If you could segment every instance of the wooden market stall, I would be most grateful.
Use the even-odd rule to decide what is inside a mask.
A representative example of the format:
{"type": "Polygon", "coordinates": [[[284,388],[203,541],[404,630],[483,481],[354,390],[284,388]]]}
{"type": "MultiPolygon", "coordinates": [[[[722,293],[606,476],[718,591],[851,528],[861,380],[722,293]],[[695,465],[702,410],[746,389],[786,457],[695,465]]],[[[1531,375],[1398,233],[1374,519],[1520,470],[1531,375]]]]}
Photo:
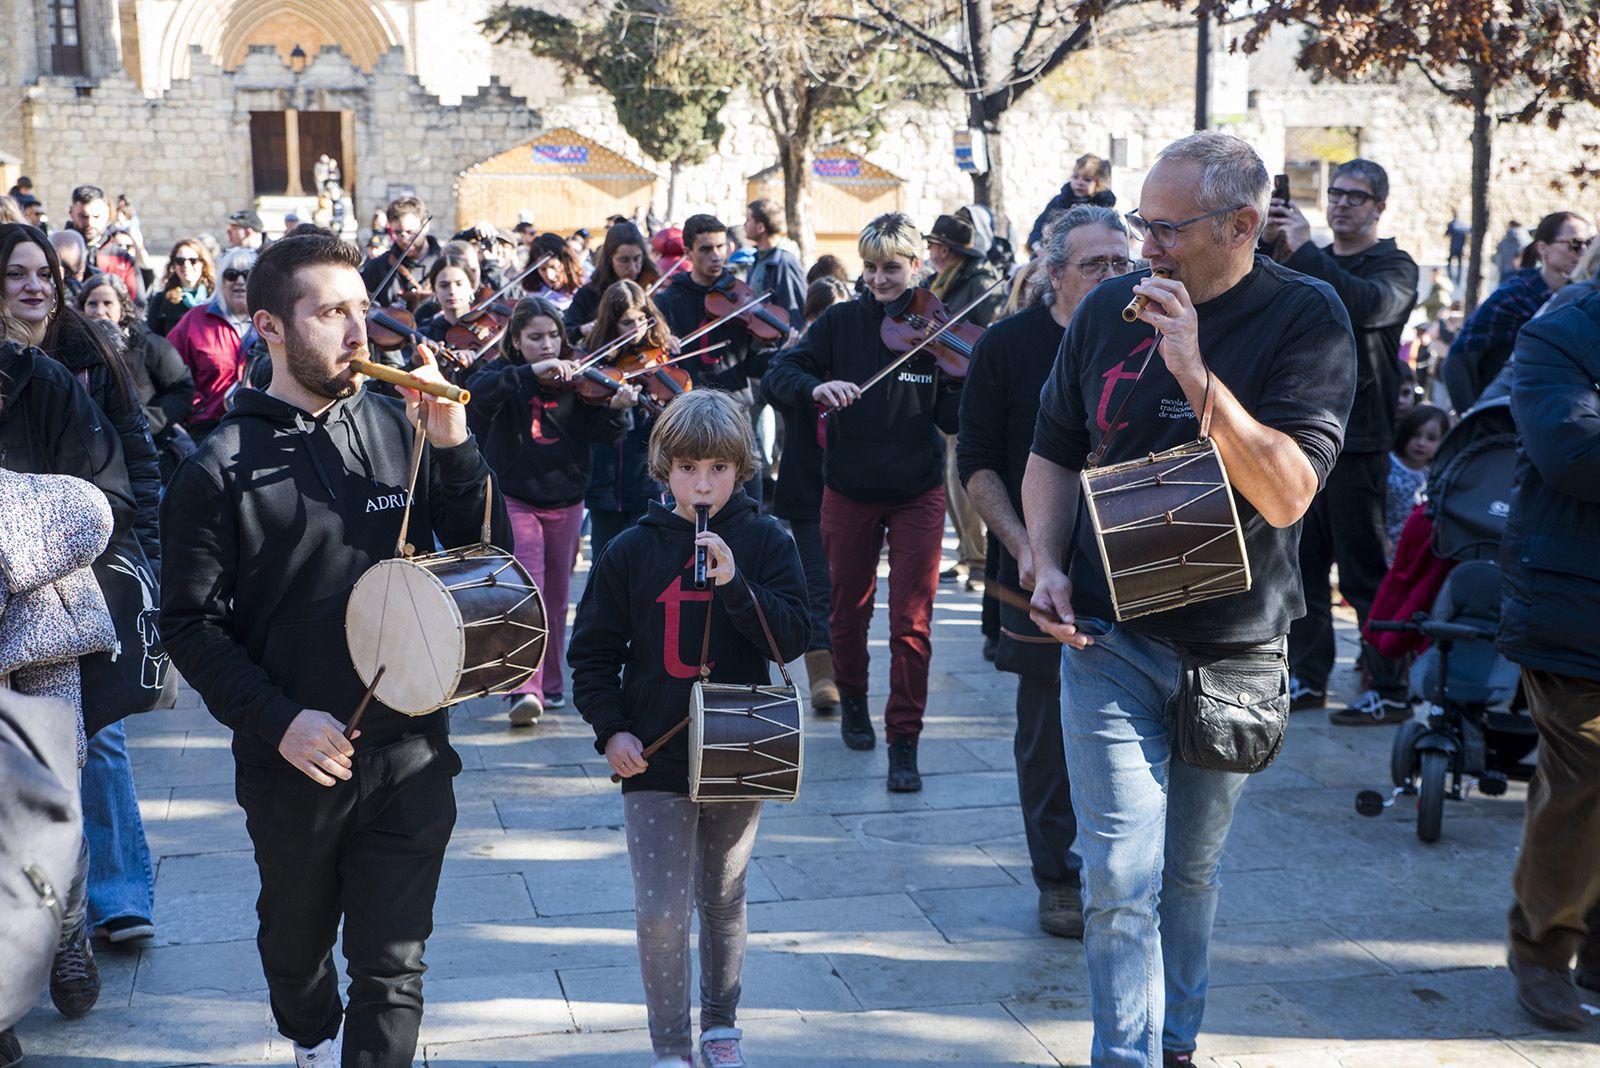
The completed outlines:
{"type": "MultiPolygon", "coordinates": [[[[813,162],[811,208],[817,255],[834,254],[854,269],[859,267],[857,240],[860,230],[873,218],[883,213],[903,210],[904,180],[860,156],[842,148],[821,149],[813,162]]],[[[784,204],[784,186],[781,168],[775,165],[747,178],[747,198],[751,201],[765,197],[784,204]]]]}
{"type": "Polygon", "coordinates": [[[582,227],[600,234],[609,215],[642,216],[653,198],[656,174],[567,127],[547,131],[527,142],[489,158],[461,172],[455,185],[457,228],[464,228],[486,219],[509,230],[522,211],[530,212],[538,229],[566,234],[582,227]]]}

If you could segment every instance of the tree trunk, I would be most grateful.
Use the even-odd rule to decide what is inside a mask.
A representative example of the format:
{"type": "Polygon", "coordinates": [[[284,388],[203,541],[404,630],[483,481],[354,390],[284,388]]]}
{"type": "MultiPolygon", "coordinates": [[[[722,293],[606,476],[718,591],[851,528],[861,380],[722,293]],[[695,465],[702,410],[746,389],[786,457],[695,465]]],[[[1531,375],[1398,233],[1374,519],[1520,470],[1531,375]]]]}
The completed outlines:
{"type": "Polygon", "coordinates": [[[679,184],[681,169],[681,164],[679,160],[675,159],[670,162],[665,219],[671,224],[678,219],[677,212],[679,184]]]}
{"type": "Polygon", "coordinates": [[[788,135],[775,131],[778,146],[780,163],[784,178],[785,207],[790,237],[799,245],[801,262],[808,265],[814,261],[815,234],[810,214],[810,195],[814,149],[810,137],[799,133],[788,135]]]}
{"type": "Polygon", "coordinates": [[[996,233],[1003,232],[1005,206],[1003,152],[1000,137],[1000,118],[1007,101],[996,98],[994,79],[994,37],[992,0],[964,0],[963,10],[972,85],[967,86],[969,105],[969,128],[982,131],[986,140],[988,167],[986,174],[972,174],[975,203],[988,207],[995,220],[996,233]]]}
{"type": "Polygon", "coordinates": [[[986,115],[985,101],[975,97],[970,110],[969,128],[983,131],[986,142],[988,167],[986,172],[971,174],[975,203],[988,207],[993,217],[996,235],[1007,235],[1008,224],[1004,183],[1003,109],[995,112],[992,116],[986,115]]]}
{"type": "Polygon", "coordinates": [[[1492,119],[1488,112],[1488,91],[1475,86],[1472,99],[1473,113],[1471,179],[1471,238],[1463,308],[1469,314],[1477,306],[1483,274],[1483,256],[1489,221],[1488,196],[1492,147],[1492,119]]]}

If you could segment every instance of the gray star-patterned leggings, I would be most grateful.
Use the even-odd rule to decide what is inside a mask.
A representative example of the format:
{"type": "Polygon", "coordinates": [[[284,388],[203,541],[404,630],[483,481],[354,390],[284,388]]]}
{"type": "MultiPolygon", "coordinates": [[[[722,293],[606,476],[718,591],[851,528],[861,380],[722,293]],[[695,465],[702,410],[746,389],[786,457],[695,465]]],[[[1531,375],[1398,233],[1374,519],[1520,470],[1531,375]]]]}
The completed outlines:
{"type": "Polygon", "coordinates": [[[689,937],[691,915],[697,904],[700,914],[701,1030],[734,1026],[747,938],[746,875],[761,812],[761,802],[694,803],[685,795],[658,791],[636,791],[623,794],[625,823],[635,889],[637,941],[652,1043],[656,1058],[693,1055],[689,996],[691,973],[689,937]]]}

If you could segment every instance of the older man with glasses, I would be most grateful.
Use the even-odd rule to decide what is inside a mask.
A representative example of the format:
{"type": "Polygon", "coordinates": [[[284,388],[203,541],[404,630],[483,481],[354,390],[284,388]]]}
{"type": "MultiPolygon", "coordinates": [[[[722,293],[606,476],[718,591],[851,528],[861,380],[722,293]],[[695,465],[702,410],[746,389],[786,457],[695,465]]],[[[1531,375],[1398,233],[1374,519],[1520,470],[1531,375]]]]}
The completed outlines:
{"type": "MultiPolygon", "coordinates": [[[[1292,626],[1289,637],[1292,708],[1323,708],[1335,657],[1330,570],[1337,563],[1340,589],[1363,626],[1387,567],[1385,555],[1385,502],[1399,391],[1398,353],[1404,327],[1418,299],[1419,269],[1411,256],[1377,233],[1390,187],[1385,169],[1376,163],[1358,158],[1336,168],[1327,191],[1327,216],[1334,240],[1320,247],[1310,240],[1310,224],[1293,202],[1273,200],[1263,238],[1280,252],[1286,266],[1330,283],[1346,308],[1358,345],[1356,389],[1343,450],[1303,524],[1299,555],[1307,612],[1292,626]]],[[[1411,717],[1403,665],[1364,648],[1362,657],[1372,685],[1329,719],[1335,724],[1352,726],[1394,724],[1411,717]]]]}
{"type": "Polygon", "coordinates": [[[1068,327],[1044,391],[1021,494],[1036,577],[1031,616],[1042,631],[1062,642],[1061,695],[1064,746],[1082,866],[1086,956],[1097,1068],[1192,1064],[1207,993],[1209,942],[1218,901],[1220,859],[1246,776],[1179,750],[1180,687],[1198,662],[1251,667],[1263,711],[1280,713],[1286,701],[1285,634],[1304,608],[1296,563],[1300,521],[1336,460],[1355,387],[1355,346],[1346,312],[1331,286],[1254,255],[1270,192],[1267,171],[1249,144],[1227,135],[1200,132],[1168,146],[1146,177],[1138,210],[1125,218],[1146,259],[1167,277],[1141,272],[1103,282],[1084,297],[1068,327]],[[1247,591],[1117,621],[1098,540],[1084,521],[1079,476],[1092,457],[1108,465],[1193,442],[1201,432],[1196,413],[1210,409],[1209,436],[1227,467],[1253,582],[1247,591]],[[1149,300],[1131,323],[1121,315],[1133,295],[1149,300]]]}

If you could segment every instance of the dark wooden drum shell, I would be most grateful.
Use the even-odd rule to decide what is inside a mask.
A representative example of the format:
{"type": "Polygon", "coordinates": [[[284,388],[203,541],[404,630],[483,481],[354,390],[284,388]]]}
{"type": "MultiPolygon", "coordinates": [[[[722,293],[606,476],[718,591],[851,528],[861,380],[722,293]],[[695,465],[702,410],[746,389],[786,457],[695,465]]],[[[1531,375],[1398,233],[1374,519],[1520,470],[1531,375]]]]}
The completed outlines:
{"type": "Polygon", "coordinates": [[[1119,621],[1250,590],[1251,578],[1241,527],[1225,466],[1213,443],[1204,439],[1138,459],[1082,472],[1083,490],[1119,621]]]}
{"type": "Polygon", "coordinates": [[[765,800],[792,802],[797,798],[803,769],[803,740],[801,704],[794,686],[764,686],[700,683],[694,686],[690,723],[690,796],[693,801],[738,801],[765,800]]]}
{"type": "Polygon", "coordinates": [[[449,552],[383,561],[367,571],[352,590],[346,612],[346,638],[354,667],[364,684],[370,685],[380,663],[386,670],[374,696],[387,707],[408,715],[421,715],[466,699],[514,691],[536,671],[544,655],[548,635],[546,611],[540,593],[524,568],[508,553],[492,546],[476,546],[449,552]]]}

